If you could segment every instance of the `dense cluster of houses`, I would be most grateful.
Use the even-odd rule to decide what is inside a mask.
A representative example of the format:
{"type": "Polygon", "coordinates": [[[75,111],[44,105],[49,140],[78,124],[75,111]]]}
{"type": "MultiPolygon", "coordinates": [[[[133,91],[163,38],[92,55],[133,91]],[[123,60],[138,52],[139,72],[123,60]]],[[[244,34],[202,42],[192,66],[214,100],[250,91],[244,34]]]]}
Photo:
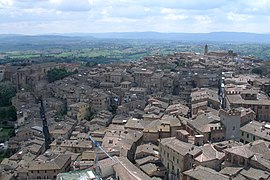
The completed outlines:
{"type": "Polygon", "coordinates": [[[78,64],[51,63],[37,64],[21,67],[7,65],[1,68],[0,78],[10,80],[18,90],[16,95],[12,100],[12,104],[17,108],[16,136],[10,138],[8,145],[15,153],[9,158],[5,158],[0,165],[1,174],[0,179],[65,179],[68,172],[70,177],[76,177],[83,176],[94,179],[98,177],[122,179],[182,179],[186,180],[201,179],[270,179],[270,101],[268,91],[270,89],[269,78],[250,73],[254,67],[265,66],[264,62],[248,57],[241,57],[230,51],[228,52],[206,52],[202,54],[184,52],[171,55],[146,57],[141,61],[114,64],[98,65],[94,67],[88,67],[78,64]],[[42,95],[50,134],[52,142],[49,149],[45,149],[44,142],[44,136],[36,97],[42,95]],[[49,84],[46,79],[47,71],[54,68],[64,68],[71,72],[77,69],[78,73],[49,84]],[[95,148],[94,144],[88,139],[90,135],[107,153],[95,148]]]}

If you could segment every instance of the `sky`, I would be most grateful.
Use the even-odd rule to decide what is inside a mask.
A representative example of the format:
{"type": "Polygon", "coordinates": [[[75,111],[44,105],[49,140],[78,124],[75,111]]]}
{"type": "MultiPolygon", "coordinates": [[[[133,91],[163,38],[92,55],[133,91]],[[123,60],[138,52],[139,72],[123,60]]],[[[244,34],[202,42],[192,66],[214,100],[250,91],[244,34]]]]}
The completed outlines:
{"type": "Polygon", "coordinates": [[[198,33],[217,32],[221,31],[236,32],[270,33],[270,0],[0,0],[0,34],[39,34],[62,33],[72,33],[76,32],[81,33],[121,32],[139,32],[152,31],[169,33],[172,32],[198,33]]]}

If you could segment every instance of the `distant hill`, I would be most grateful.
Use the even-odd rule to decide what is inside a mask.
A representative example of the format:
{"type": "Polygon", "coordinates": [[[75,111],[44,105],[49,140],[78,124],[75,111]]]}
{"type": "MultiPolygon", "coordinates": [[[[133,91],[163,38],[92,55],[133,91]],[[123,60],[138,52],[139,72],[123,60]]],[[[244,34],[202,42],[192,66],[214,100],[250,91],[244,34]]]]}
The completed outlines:
{"type": "Polygon", "coordinates": [[[115,32],[116,33],[111,32],[113,33],[91,33],[88,35],[98,38],[105,38],[126,39],[146,39],[167,40],[172,40],[193,41],[220,41],[243,42],[256,42],[260,43],[261,42],[265,43],[266,42],[270,42],[270,34],[258,34],[254,33],[238,32],[223,32],[201,33],[169,33],[147,32],[119,32],[121,33],[115,32]]]}
{"type": "Polygon", "coordinates": [[[23,35],[13,34],[9,34],[5,35],[4,34],[0,35],[0,41],[3,43],[42,43],[51,43],[64,42],[75,41],[85,39],[93,39],[93,37],[88,36],[87,38],[83,38],[78,36],[73,36],[75,37],[64,35],[23,35]]]}
{"type": "Polygon", "coordinates": [[[41,41],[39,42],[62,41],[71,41],[82,40],[105,39],[127,39],[162,40],[190,41],[206,41],[229,42],[239,42],[262,43],[270,43],[270,34],[261,34],[241,32],[223,32],[201,33],[170,33],[148,32],[113,32],[109,33],[70,33],[64,34],[42,35],[36,35],[32,36],[26,35],[18,35],[14,34],[6,35],[0,35],[1,42],[22,42],[27,43],[36,42],[41,41]]]}

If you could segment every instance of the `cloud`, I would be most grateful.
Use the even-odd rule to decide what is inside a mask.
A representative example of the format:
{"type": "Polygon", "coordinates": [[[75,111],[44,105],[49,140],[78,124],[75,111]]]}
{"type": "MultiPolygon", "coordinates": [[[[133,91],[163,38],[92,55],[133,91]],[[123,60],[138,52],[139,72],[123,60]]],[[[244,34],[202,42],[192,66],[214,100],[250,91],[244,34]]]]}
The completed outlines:
{"type": "Polygon", "coordinates": [[[206,15],[198,15],[200,16],[195,16],[194,18],[198,23],[203,24],[210,24],[212,21],[210,17],[206,15]]]}
{"type": "Polygon", "coordinates": [[[33,34],[37,33],[72,32],[98,32],[121,31],[149,31],[172,32],[201,32],[224,31],[235,31],[264,32],[269,31],[264,27],[268,27],[270,12],[270,0],[205,0],[201,1],[195,0],[157,0],[153,1],[147,0],[75,0],[0,0],[0,33],[22,33],[33,34]]]}
{"type": "Polygon", "coordinates": [[[91,7],[89,1],[87,0],[75,0],[77,1],[71,0],[51,0],[51,2],[57,10],[66,11],[89,11],[91,7]]]}
{"type": "Polygon", "coordinates": [[[13,1],[11,0],[0,0],[0,9],[9,7],[13,5],[13,1]]]}
{"type": "Polygon", "coordinates": [[[164,17],[166,20],[173,20],[173,21],[186,19],[188,17],[184,15],[183,15],[169,14],[164,17]]]}
{"type": "Polygon", "coordinates": [[[230,12],[227,14],[227,18],[230,20],[235,21],[246,21],[251,18],[253,17],[250,15],[245,14],[241,14],[230,12]]]}

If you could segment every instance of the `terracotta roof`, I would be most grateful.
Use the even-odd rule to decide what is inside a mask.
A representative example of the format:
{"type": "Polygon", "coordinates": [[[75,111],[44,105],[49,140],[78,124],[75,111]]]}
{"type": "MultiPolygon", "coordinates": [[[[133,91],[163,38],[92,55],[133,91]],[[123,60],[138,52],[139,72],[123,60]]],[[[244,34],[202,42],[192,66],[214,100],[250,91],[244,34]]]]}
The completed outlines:
{"type": "Polygon", "coordinates": [[[148,156],[140,159],[136,159],[135,161],[137,165],[138,164],[140,166],[150,162],[155,162],[159,161],[159,158],[158,158],[154,156],[148,156]]]}
{"type": "Polygon", "coordinates": [[[254,135],[262,139],[264,139],[270,141],[270,129],[264,128],[264,131],[262,128],[263,123],[256,121],[251,121],[251,122],[247,124],[240,128],[241,131],[244,132],[254,135]]]}
{"type": "Polygon", "coordinates": [[[69,155],[58,155],[58,156],[54,158],[49,161],[42,161],[44,162],[38,160],[34,161],[32,161],[29,165],[29,170],[58,170],[62,169],[67,162],[71,159],[71,156],[69,155]]]}
{"type": "Polygon", "coordinates": [[[176,137],[172,137],[168,138],[165,138],[161,139],[160,144],[161,144],[170,148],[177,152],[181,155],[184,156],[188,154],[196,154],[200,151],[199,147],[193,145],[189,143],[186,143],[177,139],[176,137]]]}
{"type": "Polygon", "coordinates": [[[220,160],[224,158],[225,156],[226,155],[222,152],[217,151],[212,144],[207,144],[199,148],[202,150],[202,154],[201,154],[194,159],[200,162],[202,162],[214,160],[217,159],[215,160],[220,160]]]}
{"type": "Polygon", "coordinates": [[[130,118],[125,125],[125,128],[136,129],[143,130],[144,128],[143,124],[140,122],[144,120],[140,120],[135,118],[130,118]]]}
{"type": "Polygon", "coordinates": [[[238,174],[243,168],[241,167],[226,167],[220,171],[220,173],[226,175],[230,176],[234,176],[238,174]]]}
{"type": "Polygon", "coordinates": [[[113,167],[116,173],[120,178],[120,179],[137,180],[148,180],[152,179],[148,176],[134,165],[126,158],[124,157],[114,157],[117,159],[118,163],[116,163],[113,167]]]}
{"type": "Polygon", "coordinates": [[[244,169],[240,172],[241,174],[242,175],[249,179],[269,179],[270,177],[270,172],[268,172],[258,169],[252,168],[247,169],[249,170],[244,169]]]}
{"type": "Polygon", "coordinates": [[[141,166],[140,167],[142,171],[146,173],[146,174],[150,176],[154,174],[154,173],[158,171],[158,166],[152,163],[148,163],[146,164],[145,164],[141,166]]]}
{"type": "Polygon", "coordinates": [[[247,158],[251,158],[255,153],[250,150],[244,146],[240,146],[238,147],[234,147],[226,149],[225,151],[230,153],[235,154],[242,157],[247,158]]]}
{"type": "Polygon", "coordinates": [[[183,174],[193,178],[195,179],[206,180],[229,180],[229,177],[222,174],[210,168],[206,167],[198,166],[198,167],[190,169],[190,170],[183,172],[183,174]]]}

